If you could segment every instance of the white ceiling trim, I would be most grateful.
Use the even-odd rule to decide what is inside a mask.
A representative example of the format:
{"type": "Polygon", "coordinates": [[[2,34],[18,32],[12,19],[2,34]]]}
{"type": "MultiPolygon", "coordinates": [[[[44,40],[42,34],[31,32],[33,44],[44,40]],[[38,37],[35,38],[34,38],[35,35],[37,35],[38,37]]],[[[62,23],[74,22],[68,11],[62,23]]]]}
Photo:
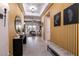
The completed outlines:
{"type": "Polygon", "coordinates": [[[41,7],[43,8],[39,10],[41,10],[40,13],[33,13],[25,11],[27,10],[26,8],[26,4],[28,3],[23,3],[24,12],[26,13],[24,13],[26,17],[27,16],[41,16],[41,15],[45,9],[48,5],[48,3],[45,4],[41,7]]]}
{"type": "Polygon", "coordinates": [[[48,3],[46,3],[41,10],[40,15],[41,17],[41,15],[48,5],[48,3]]]}

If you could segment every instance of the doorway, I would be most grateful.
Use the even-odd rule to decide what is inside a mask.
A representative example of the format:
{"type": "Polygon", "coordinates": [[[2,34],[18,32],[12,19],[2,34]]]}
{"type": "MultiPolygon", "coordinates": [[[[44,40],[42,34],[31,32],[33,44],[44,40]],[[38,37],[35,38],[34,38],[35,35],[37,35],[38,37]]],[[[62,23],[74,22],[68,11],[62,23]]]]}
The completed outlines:
{"type": "Polygon", "coordinates": [[[48,12],[44,19],[44,40],[46,41],[50,41],[50,13],[48,12]]]}

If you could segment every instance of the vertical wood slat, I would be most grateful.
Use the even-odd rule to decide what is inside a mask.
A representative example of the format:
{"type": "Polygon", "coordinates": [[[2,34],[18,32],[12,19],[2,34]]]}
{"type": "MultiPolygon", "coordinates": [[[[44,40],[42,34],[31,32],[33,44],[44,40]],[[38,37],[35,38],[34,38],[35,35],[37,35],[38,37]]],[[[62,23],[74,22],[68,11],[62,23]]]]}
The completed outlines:
{"type": "MultiPolygon", "coordinates": [[[[77,32],[78,30],[77,35],[77,54],[79,57],[79,22],[77,25],[77,32]]],[[[79,7],[78,9],[78,23],[79,21],[79,7]]]]}
{"type": "Polygon", "coordinates": [[[50,17],[51,17],[51,24],[50,25],[51,26],[51,41],[55,42],[57,44],[61,47],[71,52],[71,53],[73,53],[74,55],[79,55],[79,51],[78,50],[79,50],[79,35],[77,35],[77,32],[79,34],[79,31],[77,31],[79,29],[79,24],[78,24],[78,28],[77,28],[77,24],[63,25],[63,10],[72,4],[55,4],[52,7],[50,12],[51,14],[50,14],[50,17]],[[61,11],[61,17],[62,18],[61,21],[62,23],[61,26],[58,27],[54,27],[54,15],[58,12],[61,11]],[[59,7],[59,8],[58,7],[59,7]],[[58,9],[57,9],[58,8],[58,9]],[[51,12],[52,12],[52,13],[51,12]],[[78,37],[78,38],[77,38],[78,37]],[[78,40],[77,40],[78,39],[78,40]]]}
{"type": "Polygon", "coordinates": [[[73,25],[69,25],[68,28],[68,50],[74,54],[75,56],[76,54],[76,48],[77,50],[76,43],[76,39],[77,41],[76,34],[77,36],[76,29],[76,24],[71,24],[73,25]]]}

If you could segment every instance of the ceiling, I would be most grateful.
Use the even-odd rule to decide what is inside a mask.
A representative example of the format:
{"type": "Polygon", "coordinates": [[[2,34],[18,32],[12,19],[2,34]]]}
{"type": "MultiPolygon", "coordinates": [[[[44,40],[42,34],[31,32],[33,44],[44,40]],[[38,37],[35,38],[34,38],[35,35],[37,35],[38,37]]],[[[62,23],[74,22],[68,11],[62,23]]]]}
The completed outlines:
{"type": "Polygon", "coordinates": [[[24,12],[25,16],[35,16],[40,17],[43,12],[48,5],[48,3],[25,3],[23,4],[24,10],[25,14],[24,12]]]}

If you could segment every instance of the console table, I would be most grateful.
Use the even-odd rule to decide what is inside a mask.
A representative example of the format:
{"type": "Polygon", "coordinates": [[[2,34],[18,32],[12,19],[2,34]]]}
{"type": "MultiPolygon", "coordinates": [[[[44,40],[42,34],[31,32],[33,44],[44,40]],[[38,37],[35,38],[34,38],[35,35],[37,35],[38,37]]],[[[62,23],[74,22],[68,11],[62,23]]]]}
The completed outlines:
{"type": "Polygon", "coordinates": [[[13,56],[22,56],[23,54],[23,42],[22,38],[14,38],[13,41],[13,56]]]}

